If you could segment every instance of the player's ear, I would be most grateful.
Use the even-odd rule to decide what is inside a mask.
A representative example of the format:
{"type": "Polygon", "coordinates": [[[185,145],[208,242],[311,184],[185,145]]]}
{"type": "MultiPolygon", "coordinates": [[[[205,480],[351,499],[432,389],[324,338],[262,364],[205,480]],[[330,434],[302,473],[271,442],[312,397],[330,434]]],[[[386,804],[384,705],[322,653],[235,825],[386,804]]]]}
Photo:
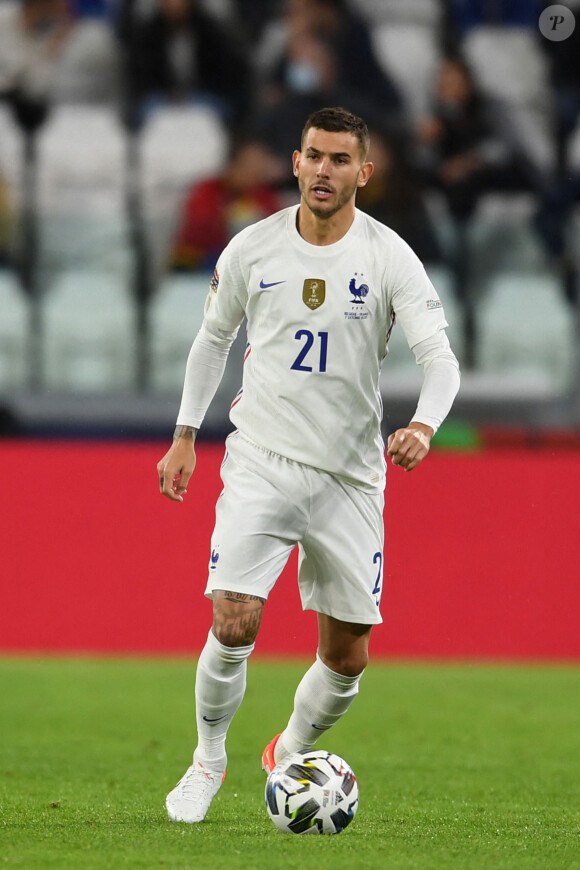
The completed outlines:
{"type": "Polygon", "coordinates": [[[292,155],[293,171],[294,176],[298,177],[299,173],[300,161],[301,155],[301,151],[295,150],[292,155]]]}
{"type": "Polygon", "coordinates": [[[371,162],[366,162],[362,164],[357,183],[357,187],[364,187],[367,183],[371,176],[374,170],[374,164],[371,162]]]}

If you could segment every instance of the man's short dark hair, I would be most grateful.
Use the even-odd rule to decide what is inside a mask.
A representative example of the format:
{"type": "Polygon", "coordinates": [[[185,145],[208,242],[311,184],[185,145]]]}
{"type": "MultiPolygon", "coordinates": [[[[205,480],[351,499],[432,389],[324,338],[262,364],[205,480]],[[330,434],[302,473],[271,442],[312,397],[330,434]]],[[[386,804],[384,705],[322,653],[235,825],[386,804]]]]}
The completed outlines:
{"type": "Polygon", "coordinates": [[[330,132],[346,132],[354,134],[358,139],[363,159],[365,159],[368,153],[370,140],[368,128],[365,121],[342,107],[327,107],[315,111],[308,118],[304,126],[301,139],[302,144],[309,128],[321,129],[330,132]]]}

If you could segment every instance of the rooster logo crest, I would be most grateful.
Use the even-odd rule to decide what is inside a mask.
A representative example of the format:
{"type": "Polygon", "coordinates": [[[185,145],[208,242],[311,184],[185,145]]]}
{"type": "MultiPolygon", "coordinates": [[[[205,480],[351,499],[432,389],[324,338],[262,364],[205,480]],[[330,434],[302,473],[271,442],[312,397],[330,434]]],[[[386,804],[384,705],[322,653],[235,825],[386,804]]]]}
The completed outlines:
{"type": "Polygon", "coordinates": [[[349,290],[353,297],[351,302],[357,304],[364,304],[364,297],[366,297],[369,291],[368,285],[362,282],[358,288],[356,285],[356,277],[353,277],[350,281],[349,286],[349,290]]]}

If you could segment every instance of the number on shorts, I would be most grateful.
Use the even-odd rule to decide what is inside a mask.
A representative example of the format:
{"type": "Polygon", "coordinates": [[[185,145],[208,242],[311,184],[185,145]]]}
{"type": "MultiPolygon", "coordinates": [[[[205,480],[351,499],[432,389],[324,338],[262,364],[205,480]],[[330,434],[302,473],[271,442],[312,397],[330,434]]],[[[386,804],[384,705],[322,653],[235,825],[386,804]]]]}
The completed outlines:
{"type": "Polygon", "coordinates": [[[382,570],[382,565],[383,557],[381,552],[376,552],[373,558],[373,564],[378,564],[378,570],[374,587],[372,591],[373,595],[377,596],[376,604],[379,605],[380,598],[381,592],[382,570]]]}

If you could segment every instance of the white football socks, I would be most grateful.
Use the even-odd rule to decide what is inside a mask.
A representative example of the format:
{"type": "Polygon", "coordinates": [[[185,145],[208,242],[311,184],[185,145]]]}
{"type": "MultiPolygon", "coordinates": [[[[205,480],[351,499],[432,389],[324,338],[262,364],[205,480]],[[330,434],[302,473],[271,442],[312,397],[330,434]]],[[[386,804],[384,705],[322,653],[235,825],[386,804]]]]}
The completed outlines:
{"type": "Polygon", "coordinates": [[[353,677],[339,674],[327,667],[317,654],[316,661],[306,673],[297,688],[294,701],[294,709],[287,726],[280,736],[275,749],[275,759],[278,763],[285,755],[298,750],[311,748],[323,733],[332,727],[348,709],[358,692],[358,686],[362,673],[353,677]]]}
{"type": "Polygon", "coordinates": [[[201,653],[197,666],[195,692],[196,700],[196,716],[198,736],[198,744],[194,754],[194,760],[202,762],[209,770],[225,771],[227,760],[225,745],[226,737],[229,726],[244,696],[246,685],[247,660],[254,648],[254,644],[242,647],[227,647],[221,644],[210,629],[206,643],[201,653]]]}

